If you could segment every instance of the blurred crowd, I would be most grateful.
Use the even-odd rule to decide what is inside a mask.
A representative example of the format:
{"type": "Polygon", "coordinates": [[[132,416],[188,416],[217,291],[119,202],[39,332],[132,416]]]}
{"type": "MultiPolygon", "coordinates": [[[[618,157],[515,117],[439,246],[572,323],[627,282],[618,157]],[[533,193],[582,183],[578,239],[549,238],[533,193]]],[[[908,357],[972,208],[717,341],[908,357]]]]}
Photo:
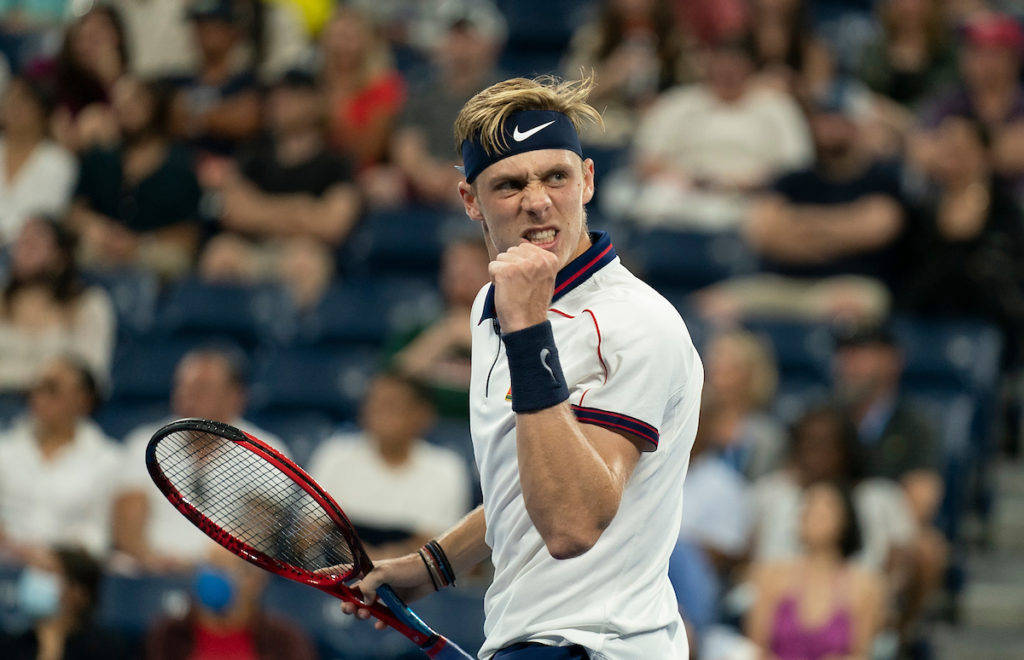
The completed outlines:
{"type": "Polygon", "coordinates": [[[412,550],[459,519],[480,498],[467,433],[471,304],[487,277],[488,249],[462,216],[451,124],[463,102],[483,87],[513,75],[593,76],[606,129],[583,135],[584,152],[596,160],[598,194],[588,209],[591,226],[609,230],[625,261],[681,309],[707,369],[700,428],[691,458],[680,539],[669,570],[696,657],[929,657],[928,622],[954,614],[962,520],[986,513],[986,465],[1018,442],[1024,376],[1024,24],[1013,3],[981,0],[467,0],[108,0],[0,0],[0,564],[16,568],[12,625],[0,635],[0,658],[309,658],[324,648],[318,635],[261,608],[265,576],[218,550],[161,499],[142,466],[147,440],[164,421],[187,416],[229,421],[292,455],[343,504],[376,558],[412,550]],[[104,576],[188,575],[189,606],[152,623],[146,635],[127,635],[98,618],[104,576]]]}

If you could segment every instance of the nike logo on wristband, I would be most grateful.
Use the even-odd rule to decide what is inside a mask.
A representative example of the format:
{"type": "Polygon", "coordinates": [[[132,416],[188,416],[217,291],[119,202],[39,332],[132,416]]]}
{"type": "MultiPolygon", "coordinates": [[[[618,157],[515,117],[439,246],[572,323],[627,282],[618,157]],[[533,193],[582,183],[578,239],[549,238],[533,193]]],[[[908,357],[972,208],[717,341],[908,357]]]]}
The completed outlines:
{"type": "Polygon", "coordinates": [[[554,375],[553,371],[547,362],[547,359],[550,354],[550,350],[546,348],[542,348],[540,352],[540,358],[543,366],[547,371],[551,377],[553,381],[558,382],[554,375]]]}

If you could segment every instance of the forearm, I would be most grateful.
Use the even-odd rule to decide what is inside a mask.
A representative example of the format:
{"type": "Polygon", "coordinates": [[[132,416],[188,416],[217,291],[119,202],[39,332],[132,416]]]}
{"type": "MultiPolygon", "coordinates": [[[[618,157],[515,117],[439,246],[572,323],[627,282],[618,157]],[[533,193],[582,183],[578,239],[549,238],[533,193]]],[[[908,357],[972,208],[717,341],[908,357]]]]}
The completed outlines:
{"type": "Polygon", "coordinates": [[[621,485],[606,462],[582,429],[566,402],[535,412],[518,414],[516,428],[519,473],[526,509],[534,525],[556,558],[580,554],[592,545],[611,521],[617,510],[621,495],[621,485]]]}
{"type": "Polygon", "coordinates": [[[464,575],[490,556],[491,550],[485,541],[486,529],[486,522],[482,504],[469,513],[454,526],[436,539],[443,549],[454,571],[457,576],[464,575]]]}

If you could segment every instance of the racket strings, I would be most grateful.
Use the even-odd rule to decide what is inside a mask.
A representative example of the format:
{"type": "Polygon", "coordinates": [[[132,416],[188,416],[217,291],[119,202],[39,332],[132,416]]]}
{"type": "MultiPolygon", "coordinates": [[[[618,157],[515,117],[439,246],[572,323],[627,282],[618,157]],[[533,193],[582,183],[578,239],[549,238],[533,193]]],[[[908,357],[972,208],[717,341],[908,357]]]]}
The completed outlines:
{"type": "Polygon", "coordinates": [[[236,443],[211,433],[191,429],[176,431],[161,439],[156,448],[156,460],[161,470],[185,501],[229,535],[276,561],[310,572],[322,572],[332,566],[331,574],[344,574],[354,560],[348,541],[322,506],[297,483],[271,463],[236,443]]]}

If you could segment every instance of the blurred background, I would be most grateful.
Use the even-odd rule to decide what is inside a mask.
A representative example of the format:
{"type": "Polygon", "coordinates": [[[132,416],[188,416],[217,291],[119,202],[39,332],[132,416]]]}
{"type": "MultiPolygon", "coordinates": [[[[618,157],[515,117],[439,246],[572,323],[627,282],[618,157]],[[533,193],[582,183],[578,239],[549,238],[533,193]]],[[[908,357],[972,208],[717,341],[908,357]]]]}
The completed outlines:
{"type": "MultiPolygon", "coordinates": [[[[405,639],[345,618],[335,601],[308,588],[271,578],[214,548],[160,498],[143,467],[145,442],[162,422],[189,415],[232,422],[288,452],[343,503],[376,558],[405,552],[445,529],[480,500],[468,429],[469,306],[487,277],[487,248],[459,206],[451,125],[462,103],[482,87],[510,76],[594,74],[606,127],[583,135],[585,153],[596,161],[597,195],[588,208],[590,226],[610,232],[623,261],[680,309],[707,368],[701,426],[686,479],[682,529],[670,571],[696,658],[816,658],[838,653],[886,658],[1024,658],[1024,474],[1020,461],[1024,387],[1024,13],[1018,3],[974,0],[352,0],[0,0],[0,658],[418,658],[405,639]]],[[[481,642],[486,568],[417,606],[424,618],[469,649],[481,642]]]]}

